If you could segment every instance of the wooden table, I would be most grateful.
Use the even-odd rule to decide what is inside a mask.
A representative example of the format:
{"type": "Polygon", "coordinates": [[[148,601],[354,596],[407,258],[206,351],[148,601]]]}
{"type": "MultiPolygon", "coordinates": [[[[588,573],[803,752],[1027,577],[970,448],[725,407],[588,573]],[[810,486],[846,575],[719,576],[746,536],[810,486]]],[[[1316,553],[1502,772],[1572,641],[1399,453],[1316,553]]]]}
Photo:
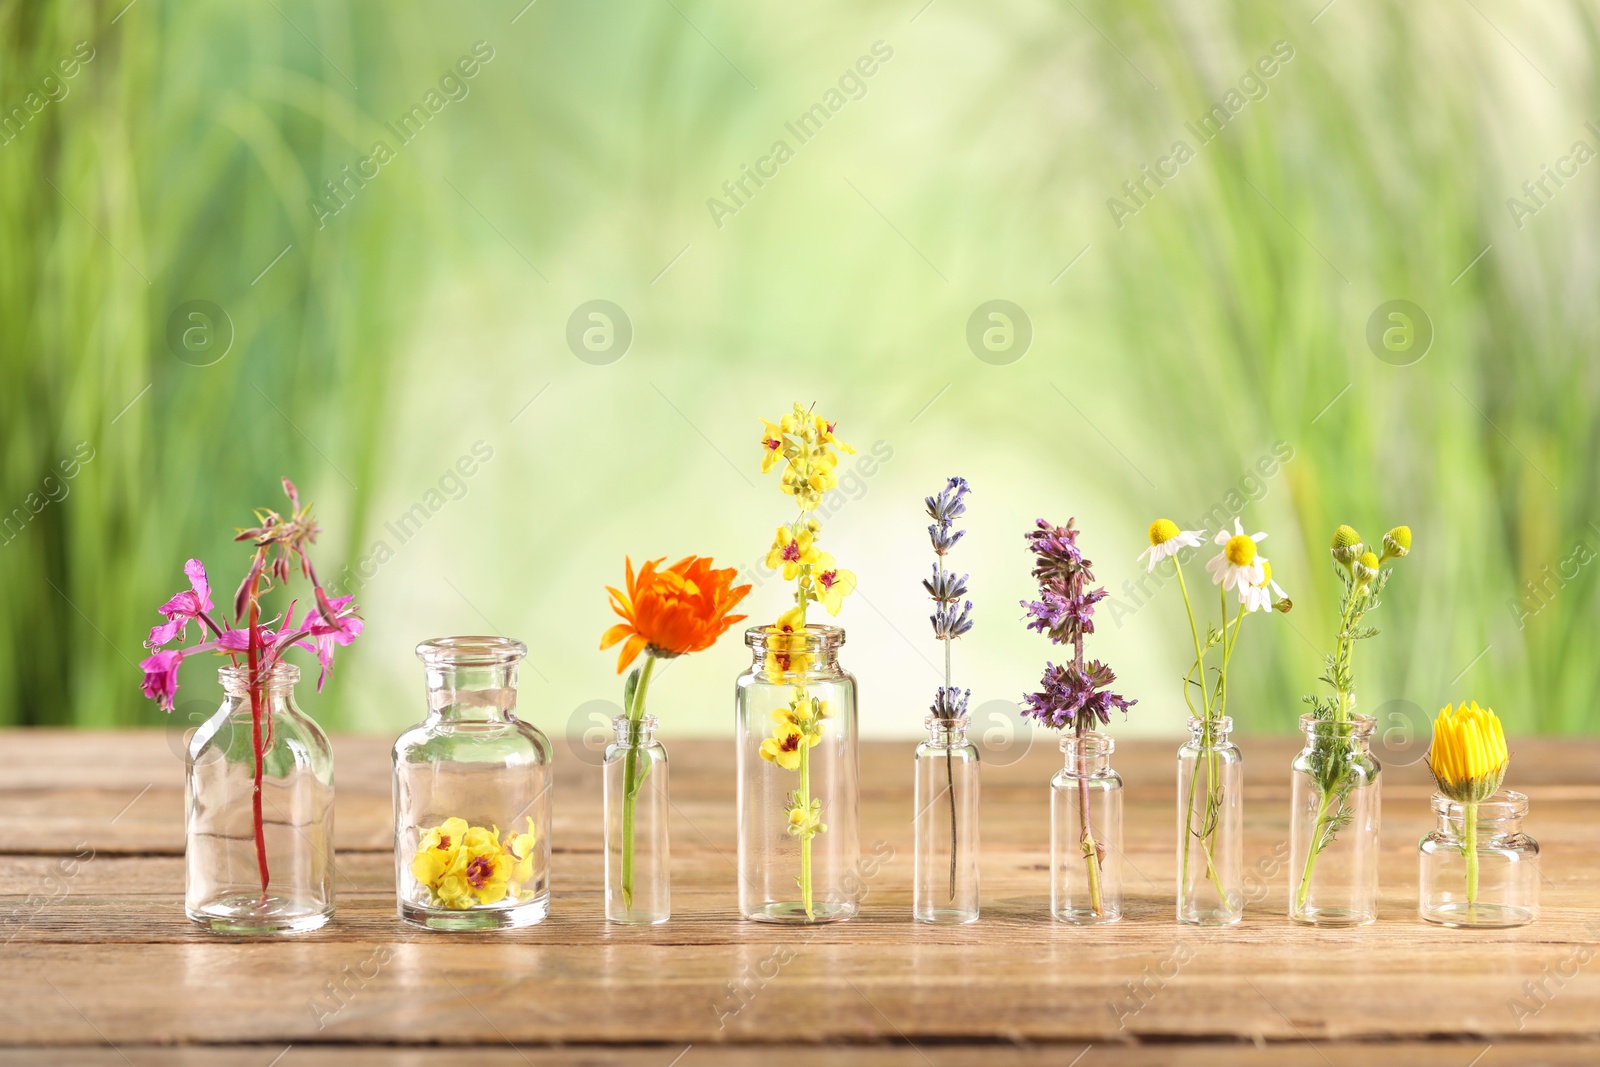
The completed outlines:
{"type": "Polygon", "coordinates": [[[427,1046],[452,1045],[451,1061],[479,1065],[945,1064],[1006,1061],[1043,1064],[1390,1065],[1597,1064],[1600,1055],[1600,917],[1596,913],[1600,742],[1520,741],[1510,781],[1533,796],[1529,830],[1544,846],[1543,920],[1515,931],[1462,931],[1432,927],[1415,918],[1416,840],[1431,823],[1423,765],[1386,767],[1381,921],[1363,929],[1316,932],[1285,921],[1288,739],[1246,739],[1248,862],[1261,877],[1245,922],[1225,931],[1180,928],[1172,922],[1175,742],[1123,742],[1115,762],[1126,778],[1130,896],[1124,921],[1103,928],[1071,928],[1048,918],[1047,785],[1060,755],[1043,743],[1011,765],[984,768],[983,919],[968,928],[929,928],[909,921],[911,744],[877,743],[863,747],[863,843],[894,850],[871,884],[858,920],[798,931],[735,920],[734,783],[729,742],[672,742],[674,919],[660,928],[622,928],[602,922],[598,768],[573,757],[559,740],[552,916],[534,929],[487,935],[439,935],[406,928],[394,916],[387,741],[356,736],[338,740],[338,916],[323,931],[275,941],[228,941],[193,928],[182,912],[182,762],[174,733],[0,733],[0,1061],[9,1064],[361,1065],[421,1062],[427,1046]],[[330,982],[349,990],[331,1015],[330,982]]]}

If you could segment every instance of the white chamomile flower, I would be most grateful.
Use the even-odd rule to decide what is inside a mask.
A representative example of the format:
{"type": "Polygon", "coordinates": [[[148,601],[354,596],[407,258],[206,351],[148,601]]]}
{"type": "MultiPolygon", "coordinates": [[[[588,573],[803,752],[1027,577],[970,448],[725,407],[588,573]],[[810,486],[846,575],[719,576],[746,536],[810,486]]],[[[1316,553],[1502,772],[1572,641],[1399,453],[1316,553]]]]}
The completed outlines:
{"type": "Polygon", "coordinates": [[[1254,585],[1240,584],[1240,602],[1245,612],[1270,611],[1281,601],[1287,600],[1287,595],[1272,578],[1272,569],[1269,561],[1264,557],[1257,556],[1262,572],[1262,580],[1254,585]]]}
{"type": "Polygon", "coordinates": [[[1161,518],[1151,523],[1148,533],[1151,547],[1139,555],[1138,560],[1148,560],[1147,572],[1152,572],[1158,563],[1165,559],[1176,555],[1179,550],[1186,547],[1197,547],[1202,544],[1205,536],[1204,531],[1183,531],[1169,519],[1161,518]]]}
{"type": "Polygon", "coordinates": [[[1206,569],[1212,576],[1213,583],[1222,585],[1224,589],[1230,589],[1242,582],[1250,587],[1259,586],[1263,580],[1262,559],[1257,555],[1256,543],[1267,538],[1264,532],[1248,535],[1244,534],[1240,520],[1236,517],[1234,521],[1235,531],[1232,535],[1225,528],[1217,533],[1213,543],[1224,546],[1222,552],[1209,561],[1206,569]]]}

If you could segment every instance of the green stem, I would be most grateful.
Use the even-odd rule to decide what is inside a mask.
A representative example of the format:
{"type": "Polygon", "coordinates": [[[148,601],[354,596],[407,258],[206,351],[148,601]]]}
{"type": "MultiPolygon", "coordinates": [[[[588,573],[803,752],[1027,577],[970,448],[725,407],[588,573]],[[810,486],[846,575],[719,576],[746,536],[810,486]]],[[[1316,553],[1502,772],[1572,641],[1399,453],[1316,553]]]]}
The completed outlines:
{"type": "Polygon", "coordinates": [[[642,720],[646,694],[656,660],[654,656],[647,653],[645,662],[629,708],[624,710],[629,724],[624,761],[624,787],[622,827],[621,889],[625,908],[631,910],[634,886],[635,832],[635,818],[637,795],[642,783],[638,768],[639,739],[637,724],[642,720]]]}
{"type": "Polygon", "coordinates": [[[1307,901],[1316,860],[1320,852],[1320,843],[1329,821],[1328,808],[1335,794],[1333,790],[1324,791],[1311,838],[1307,857],[1296,899],[1295,911],[1299,912],[1304,910],[1307,901]]]}
{"type": "MultiPolygon", "coordinates": [[[[801,863],[800,886],[803,905],[808,919],[814,919],[812,892],[812,866],[811,833],[804,831],[801,834],[801,863]]],[[[810,746],[807,739],[802,738],[800,750],[799,783],[800,803],[808,821],[810,816],[809,773],[809,756],[810,746]]]]}
{"type": "Polygon", "coordinates": [[[1478,804],[1475,802],[1464,804],[1465,841],[1464,846],[1466,863],[1467,901],[1470,907],[1476,903],[1479,885],[1479,860],[1477,848],[1477,814],[1478,804]]]}

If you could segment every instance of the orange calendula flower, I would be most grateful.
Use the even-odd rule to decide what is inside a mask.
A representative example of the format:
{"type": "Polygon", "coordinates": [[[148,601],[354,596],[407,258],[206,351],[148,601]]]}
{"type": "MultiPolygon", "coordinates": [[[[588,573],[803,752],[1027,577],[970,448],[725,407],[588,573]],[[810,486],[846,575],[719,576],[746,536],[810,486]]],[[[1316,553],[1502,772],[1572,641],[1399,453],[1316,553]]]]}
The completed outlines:
{"type": "Polygon", "coordinates": [[[605,650],[622,641],[617,670],[620,675],[642,650],[660,656],[673,656],[708,649],[729,627],[747,617],[728,614],[752,588],[748,585],[732,586],[738,572],[733,568],[715,569],[710,557],[688,556],[664,570],[658,569],[664,558],[646,562],[635,575],[630,558],[626,563],[626,592],[607,586],[613,610],[626,621],[608,628],[599,647],[605,650]]]}

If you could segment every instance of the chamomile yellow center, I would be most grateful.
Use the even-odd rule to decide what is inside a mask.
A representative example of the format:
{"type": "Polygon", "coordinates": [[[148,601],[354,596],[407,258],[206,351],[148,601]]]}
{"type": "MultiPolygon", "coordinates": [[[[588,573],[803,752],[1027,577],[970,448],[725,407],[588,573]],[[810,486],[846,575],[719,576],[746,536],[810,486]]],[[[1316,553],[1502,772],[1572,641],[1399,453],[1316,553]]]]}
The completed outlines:
{"type": "Polygon", "coordinates": [[[1225,547],[1225,555],[1231,564],[1238,567],[1248,566],[1255,560],[1257,552],[1255,542],[1248,536],[1240,534],[1230,538],[1225,547]]]}
{"type": "Polygon", "coordinates": [[[1348,548],[1361,542],[1361,538],[1358,532],[1352,527],[1348,525],[1339,525],[1336,530],[1332,542],[1332,548],[1337,549],[1348,548]]]}
{"type": "Polygon", "coordinates": [[[1158,546],[1178,536],[1180,532],[1179,528],[1172,520],[1161,518],[1151,523],[1148,533],[1149,539],[1152,546],[1158,546]]]}
{"type": "Polygon", "coordinates": [[[1380,561],[1376,554],[1368,550],[1359,557],[1359,562],[1365,566],[1375,571],[1380,567],[1380,561]]]}

